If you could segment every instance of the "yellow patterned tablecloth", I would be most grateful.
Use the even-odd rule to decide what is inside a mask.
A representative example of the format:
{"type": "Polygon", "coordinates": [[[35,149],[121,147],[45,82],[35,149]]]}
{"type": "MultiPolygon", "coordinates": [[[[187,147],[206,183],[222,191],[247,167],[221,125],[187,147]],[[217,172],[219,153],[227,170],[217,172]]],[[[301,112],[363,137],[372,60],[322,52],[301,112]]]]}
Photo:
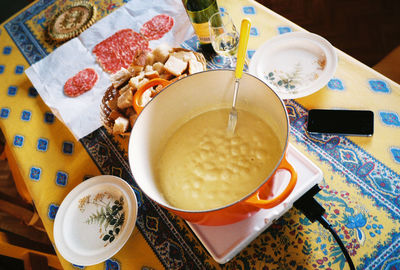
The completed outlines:
{"type": "MultiPolygon", "coordinates": [[[[127,163],[127,151],[128,138],[112,137],[101,128],[77,142],[68,130],[51,112],[41,99],[24,73],[25,69],[51,52],[57,46],[45,39],[45,27],[53,15],[70,1],[41,0],[33,3],[0,26],[0,127],[5,135],[10,152],[35,203],[39,214],[52,241],[54,220],[58,207],[70,190],[89,177],[101,174],[118,175],[127,181],[135,191],[139,202],[139,212],[136,227],[128,242],[117,254],[106,261],[95,266],[85,267],[73,265],[59,257],[64,269],[144,269],[148,268],[161,269],[346,269],[347,265],[343,255],[334,240],[324,228],[316,223],[311,224],[301,213],[294,209],[288,212],[228,263],[222,266],[214,261],[183,220],[152,204],[138,188],[131,177],[127,163]]],[[[285,101],[289,113],[291,126],[290,139],[291,143],[321,168],[324,174],[322,190],[316,197],[327,210],[327,218],[339,234],[350,253],[358,269],[400,269],[400,86],[347,55],[338,51],[339,62],[335,75],[323,89],[307,97],[285,101]],[[375,131],[373,137],[352,137],[327,135],[311,136],[305,132],[307,111],[312,108],[332,108],[371,109],[375,115],[375,131]]],[[[251,0],[232,1],[220,0],[218,5],[233,16],[238,26],[242,17],[249,17],[253,22],[248,48],[248,58],[252,57],[256,49],[264,42],[274,36],[294,31],[305,31],[289,21],[251,0]]],[[[125,1],[95,0],[101,17],[123,5],[125,1]]]]}

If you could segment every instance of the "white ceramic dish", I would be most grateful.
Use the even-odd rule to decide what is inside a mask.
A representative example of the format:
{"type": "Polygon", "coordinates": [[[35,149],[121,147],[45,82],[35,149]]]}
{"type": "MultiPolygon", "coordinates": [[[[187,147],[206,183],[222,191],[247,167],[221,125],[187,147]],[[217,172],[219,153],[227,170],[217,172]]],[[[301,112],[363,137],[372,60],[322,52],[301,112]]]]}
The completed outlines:
{"type": "Polygon", "coordinates": [[[137,215],[137,202],[133,189],[122,179],[114,176],[106,175],[101,175],[89,179],[76,186],[65,198],[61,204],[57,212],[54,224],[54,238],[56,247],[62,256],[68,261],[74,264],[85,266],[93,265],[104,261],[111,257],[120,250],[129,238],[134,228],[137,215]]]}
{"type": "Polygon", "coordinates": [[[284,34],[274,37],[267,41],[256,51],[251,60],[249,68],[249,72],[262,80],[266,83],[283,99],[291,99],[303,97],[311,94],[319,90],[325,86],[333,76],[336,70],[337,62],[337,56],[336,51],[332,45],[325,39],[315,34],[306,32],[293,32],[284,34]]]}
{"type": "MultiPolygon", "coordinates": [[[[323,179],[323,172],[311,161],[290,144],[287,151],[287,159],[294,167],[298,174],[298,178],[297,183],[294,189],[287,199],[282,203],[274,208],[261,210],[256,214],[249,218],[233,224],[222,226],[205,226],[189,223],[188,224],[214,259],[221,264],[228,262],[252,241],[272,224],[272,222],[280,217],[291,208],[294,202],[323,179]]],[[[278,171],[277,175],[273,179],[277,182],[282,181],[282,186],[286,186],[288,178],[287,172],[283,171],[278,171]]],[[[279,185],[277,186],[278,191],[274,190],[274,192],[279,193],[279,185]]]]}

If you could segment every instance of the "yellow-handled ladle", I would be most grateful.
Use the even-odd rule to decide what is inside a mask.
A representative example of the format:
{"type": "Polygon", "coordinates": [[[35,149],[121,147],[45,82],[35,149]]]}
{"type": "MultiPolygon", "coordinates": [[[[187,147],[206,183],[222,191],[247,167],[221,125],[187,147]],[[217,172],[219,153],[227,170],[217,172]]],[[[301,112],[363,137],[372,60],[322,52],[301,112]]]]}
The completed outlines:
{"type": "Polygon", "coordinates": [[[241,23],[240,34],[238,49],[237,59],[235,72],[235,76],[234,93],[232,107],[229,116],[227,130],[229,134],[233,134],[235,130],[238,118],[238,114],[236,108],[236,103],[238,92],[239,86],[239,82],[242,76],[247,48],[251,25],[250,19],[244,18],[241,23]]]}

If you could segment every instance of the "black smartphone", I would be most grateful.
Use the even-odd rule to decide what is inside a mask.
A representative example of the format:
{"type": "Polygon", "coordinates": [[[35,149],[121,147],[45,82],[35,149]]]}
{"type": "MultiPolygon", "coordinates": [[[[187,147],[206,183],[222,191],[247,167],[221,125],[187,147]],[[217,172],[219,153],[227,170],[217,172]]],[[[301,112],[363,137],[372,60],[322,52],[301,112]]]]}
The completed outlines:
{"type": "Polygon", "coordinates": [[[372,111],[366,110],[348,110],[314,109],[309,110],[308,118],[307,131],[310,133],[316,133],[339,134],[347,135],[366,136],[370,136],[373,134],[374,126],[374,115],[372,111]]]}

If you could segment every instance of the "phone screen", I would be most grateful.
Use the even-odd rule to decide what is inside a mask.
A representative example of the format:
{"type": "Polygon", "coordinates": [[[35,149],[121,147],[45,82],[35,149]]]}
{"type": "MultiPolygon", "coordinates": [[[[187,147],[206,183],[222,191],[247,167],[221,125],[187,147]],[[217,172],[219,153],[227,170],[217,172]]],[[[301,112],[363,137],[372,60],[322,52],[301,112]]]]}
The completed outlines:
{"type": "Polygon", "coordinates": [[[314,109],[309,110],[307,129],[308,133],[323,133],[336,134],[353,135],[370,136],[373,134],[374,124],[374,116],[372,111],[364,110],[334,110],[314,109]]]}

